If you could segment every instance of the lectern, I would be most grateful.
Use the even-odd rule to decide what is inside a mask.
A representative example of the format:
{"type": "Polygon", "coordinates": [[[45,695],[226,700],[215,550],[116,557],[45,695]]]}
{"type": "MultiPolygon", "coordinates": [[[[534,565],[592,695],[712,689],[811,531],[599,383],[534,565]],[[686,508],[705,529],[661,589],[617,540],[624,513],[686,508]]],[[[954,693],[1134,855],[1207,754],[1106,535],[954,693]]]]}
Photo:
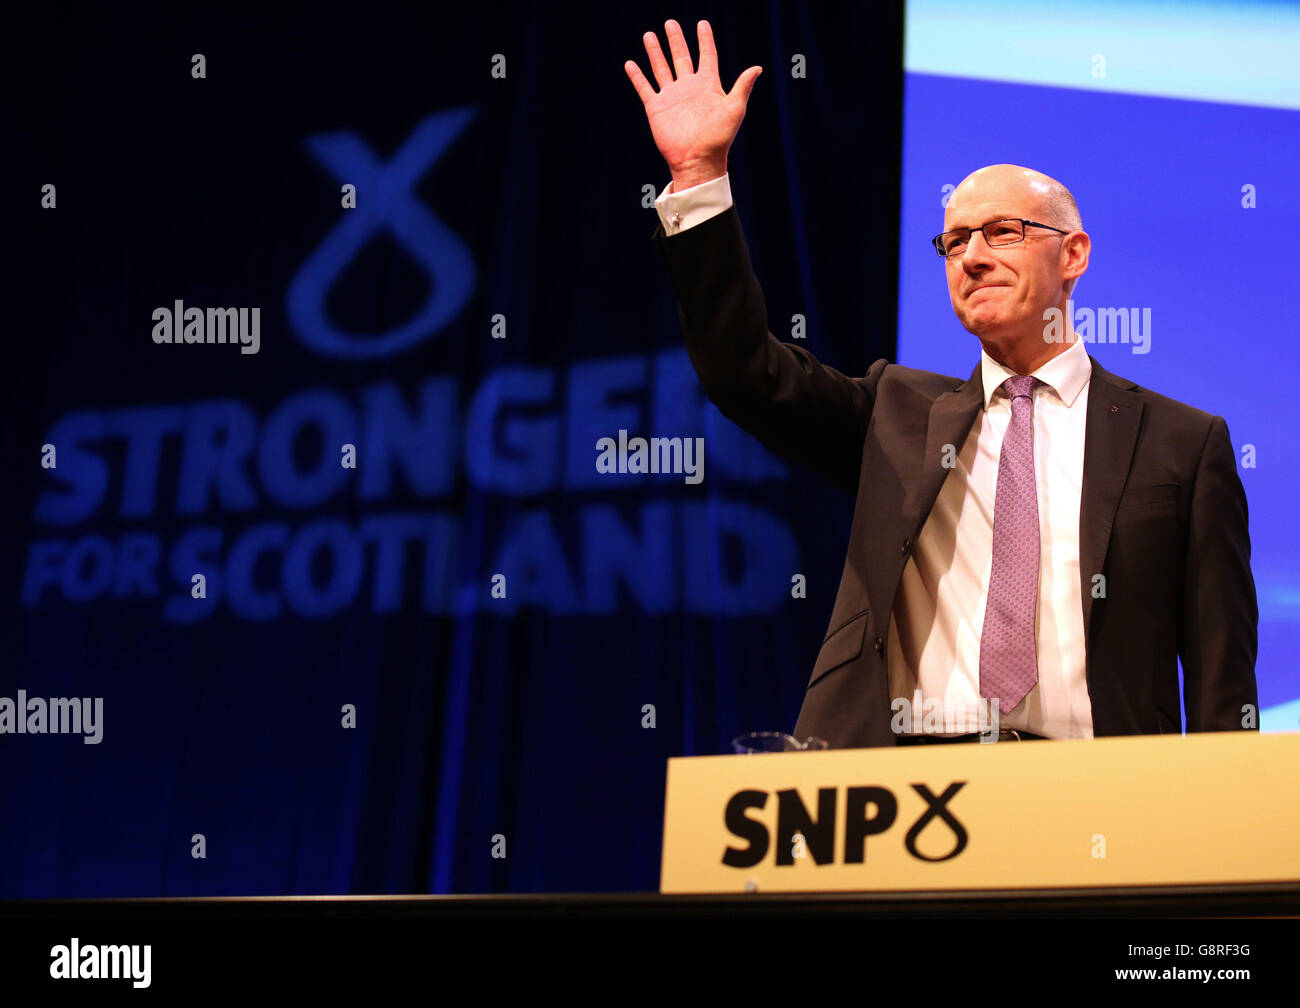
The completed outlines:
{"type": "Polygon", "coordinates": [[[1241,732],[1010,742],[673,758],[668,763],[661,883],[662,893],[691,893],[999,889],[1300,881],[1300,733],[1241,732]]]}

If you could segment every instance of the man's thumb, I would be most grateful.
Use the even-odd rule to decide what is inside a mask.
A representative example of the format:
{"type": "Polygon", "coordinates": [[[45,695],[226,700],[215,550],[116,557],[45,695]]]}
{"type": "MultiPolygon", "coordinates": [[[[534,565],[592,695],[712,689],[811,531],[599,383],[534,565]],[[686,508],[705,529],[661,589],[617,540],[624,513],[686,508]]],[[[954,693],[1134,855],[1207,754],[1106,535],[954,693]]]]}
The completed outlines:
{"type": "Polygon", "coordinates": [[[757,79],[762,73],[762,67],[756,66],[748,69],[739,77],[732,90],[730,97],[738,95],[742,101],[747,104],[750,95],[757,79]]]}

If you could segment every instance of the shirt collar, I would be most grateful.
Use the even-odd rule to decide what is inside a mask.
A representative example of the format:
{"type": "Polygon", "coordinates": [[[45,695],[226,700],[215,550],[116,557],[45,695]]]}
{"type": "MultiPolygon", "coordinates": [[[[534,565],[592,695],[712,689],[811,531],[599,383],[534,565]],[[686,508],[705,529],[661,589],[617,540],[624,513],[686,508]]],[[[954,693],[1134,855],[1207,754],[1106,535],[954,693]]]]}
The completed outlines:
{"type": "MultiPolygon", "coordinates": [[[[1071,407],[1091,376],[1091,361],[1084,347],[1083,339],[1077,338],[1062,352],[1035,370],[1032,375],[1047,385],[1067,407],[1071,407]]],[[[1006,379],[1016,374],[990,357],[986,351],[982,351],[981,358],[984,395],[983,409],[987,410],[991,399],[1006,379]]]]}

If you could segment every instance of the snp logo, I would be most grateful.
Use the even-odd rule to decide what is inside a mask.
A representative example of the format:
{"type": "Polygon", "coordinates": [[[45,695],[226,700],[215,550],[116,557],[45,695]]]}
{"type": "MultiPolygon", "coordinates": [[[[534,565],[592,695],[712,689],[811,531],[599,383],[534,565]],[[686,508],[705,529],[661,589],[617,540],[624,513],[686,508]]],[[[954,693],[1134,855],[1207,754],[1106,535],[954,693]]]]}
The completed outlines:
{"type": "MultiPolygon", "coordinates": [[[[790,867],[805,849],[817,865],[834,863],[839,788],[818,788],[818,810],[814,819],[794,787],[776,792],[777,804],[775,865],[790,867]],[[797,835],[801,839],[792,845],[784,841],[797,835]]],[[[936,796],[925,784],[910,785],[926,803],[926,809],[907,831],[903,841],[908,853],[920,861],[939,862],[957,857],[966,847],[969,834],[947,805],[967,782],[957,780],[936,796]],[[933,822],[942,822],[952,833],[952,847],[946,854],[930,856],[920,852],[917,841],[922,832],[933,822]]],[[[897,821],[900,802],[891,789],[881,786],[852,786],[844,789],[843,838],[843,864],[865,864],[868,837],[886,833],[897,821]]],[[[766,824],[745,814],[750,810],[763,811],[770,793],[758,790],[741,790],[732,795],[725,809],[725,825],[732,835],[747,842],[747,847],[726,847],[721,863],[734,868],[753,868],[766,858],[771,840],[766,824]]]]}
{"type": "Polygon", "coordinates": [[[454,319],[472,294],[477,279],[473,260],[465,244],[416,198],[412,190],[474,116],[471,107],[434,114],[423,121],[388,162],[381,161],[356,133],[347,131],[308,138],[309,151],[341,182],[357,185],[357,202],[300,268],[287,293],[287,316],[302,341],[322,354],[353,359],[375,358],[395,354],[436,333],[454,319]],[[384,333],[346,332],[335,326],[326,313],[326,300],[331,286],[362,248],[384,228],[428,274],[430,292],[425,302],[408,322],[384,333]]]}

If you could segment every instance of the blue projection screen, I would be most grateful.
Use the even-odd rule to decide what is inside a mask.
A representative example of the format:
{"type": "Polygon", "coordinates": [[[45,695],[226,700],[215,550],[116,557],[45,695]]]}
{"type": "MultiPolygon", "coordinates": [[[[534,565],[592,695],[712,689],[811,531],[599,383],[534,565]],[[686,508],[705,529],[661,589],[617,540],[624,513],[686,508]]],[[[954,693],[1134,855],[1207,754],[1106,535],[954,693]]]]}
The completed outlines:
{"type": "Polygon", "coordinates": [[[1300,374],[1295,265],[1300,226],[1300,6],[1288,3],[996,3],[973,6],[942,0],[912,0],[907,6],[898,362],[965,378],[979,359],[979,343],[953,315],[943,268],[928,240],[941,229],[948,194],[968,173],[987,164],[1019,163],[1057,178],[1073,192],[1092,243],[1091,265],[1073,291],[1074,324],[1102,366],[1138,384],[1226,418],[1249,503],[1253,569],[1260,607],[1258,675],[1262,731],[1300,728],[1300,555],[1295,514],[1300,491],[1294,448],[1300,412],[1293,383],[1300,374]]]}

